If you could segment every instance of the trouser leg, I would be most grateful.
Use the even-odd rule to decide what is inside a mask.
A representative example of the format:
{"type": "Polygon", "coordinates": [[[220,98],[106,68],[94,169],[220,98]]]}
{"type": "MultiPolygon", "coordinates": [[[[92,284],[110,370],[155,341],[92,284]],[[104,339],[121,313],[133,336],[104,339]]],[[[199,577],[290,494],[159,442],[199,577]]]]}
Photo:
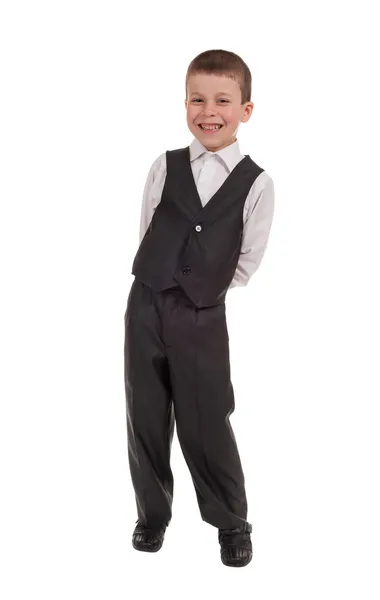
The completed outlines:
{"type": "Polygon", "coordinates": [[[173,485],[173,477],[170,465],[170,454],[174,428],[174,416],[168,364],[164,346],[160,335],[161,329],[160,319],[154,302],[152,290],[135,279],[130,290],[125,318],[124,371],[127,415],[128,455],[132,482],[134,486],[138,517],[141,522],[149,527],[155,527],[169,522],[172,515],[173,485]]]}
{"type": "Polygon", "coordinates": [[[230,378],[229,343],[224,304],[208,308],[197,309],[181,292],[172,292],[167,303],[164,317],[164,335],[167,348],[178,438],[194,484],[200,511],[203,520],[219,528],[234,528],[247,522],[247,503],[244,476],[235,438],[229,418],[235,407],[233,387],[230,378]]]}

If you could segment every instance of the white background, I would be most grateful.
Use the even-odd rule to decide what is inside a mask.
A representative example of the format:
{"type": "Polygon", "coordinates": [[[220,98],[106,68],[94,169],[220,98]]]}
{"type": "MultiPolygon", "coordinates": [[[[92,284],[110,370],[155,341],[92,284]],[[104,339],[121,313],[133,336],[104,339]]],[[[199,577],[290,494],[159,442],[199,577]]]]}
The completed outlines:
{"type": "Polygon", "coordinates": [[[115,600],[130,598],[237,598],[311,600],[346,598],[379,599],[379,333],[379,106],[378,28],[374,2],[150,3],[15,0],[1,3],[0,21],[1,215],[0,221],[1,349],[0,594],[2,599],[115,600]],[[250,566],[234,570],[221,564],[216,529],[201,520],[192,483],[175,434],[171,462],[175,478],[173,518],[160,553],[150,555],[133,550],[130,537],[137,517],[128,464],[123,371],[124,313],[132,278],[131,267],[137,248],[142,191],[151,162],[164,151],[188,145],[192,139],[185,120],[184,83],[187,66],[199,52],[220,47],[240,54],[252,70],[254,111],[249,123],[241,125],[238,137],[241,150],[266,170],[275,182],[276,208],[269,244],[261,266],[246,288],[232,288],[226,300],[236,409],[231,419],[245,472],[254,554],[250,566]]]}

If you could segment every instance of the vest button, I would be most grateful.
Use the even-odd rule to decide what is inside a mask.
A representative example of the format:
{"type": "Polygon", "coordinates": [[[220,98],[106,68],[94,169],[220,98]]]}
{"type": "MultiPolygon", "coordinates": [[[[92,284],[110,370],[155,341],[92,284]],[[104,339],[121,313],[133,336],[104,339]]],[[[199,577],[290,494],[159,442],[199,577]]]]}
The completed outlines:
{"type": "Polygon", "coordinates": [[[202,228],[201,225],[197,225],[195,228],[196,231],[199,232],[203,229],[202,228]]]}
{"type": "Polygon", "coordinates": [[[182,268],[182,273],[185,275],[189,275],[191,271],[190,267],[188,266],[186,266],[182,268]]]}

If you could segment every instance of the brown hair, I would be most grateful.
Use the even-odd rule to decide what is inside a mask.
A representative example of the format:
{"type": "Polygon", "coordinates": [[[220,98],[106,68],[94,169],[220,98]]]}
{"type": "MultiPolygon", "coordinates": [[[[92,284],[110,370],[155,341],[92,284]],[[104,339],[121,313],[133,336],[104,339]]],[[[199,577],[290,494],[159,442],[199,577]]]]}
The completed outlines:
{"type": "Polygon", "coordinates": [[[185,85],[187,98],[187,89],[189,76],[198,73],[206,73],[210,74],[223,75],[232,79],[238,82],[241,90],[242,104],[251,101],[251,74],[249,69],[245,62],[236,54],[232,52],[220,49],[215,49],[202,52],[193,59],[190,64],[187,71],[185,85]]]}

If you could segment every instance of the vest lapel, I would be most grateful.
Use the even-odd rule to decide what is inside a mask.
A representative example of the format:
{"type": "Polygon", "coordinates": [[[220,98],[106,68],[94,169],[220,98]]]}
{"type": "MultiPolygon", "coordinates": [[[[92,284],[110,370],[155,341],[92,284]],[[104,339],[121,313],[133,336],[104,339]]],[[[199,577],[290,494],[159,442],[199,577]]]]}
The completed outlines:
{"type": "MultiPolygon", "coordinates": [[[[204,220],[206,216],[211,215],[214,210],[216,215],[219,214],[220,210],[224,210],[228,204],[234,201],[234,184],[243,177],[253,172],[247,167],[251,160],[248,155],[243,158],[230,173],[220,187],[205,205],[203,206],[198,193],[191,166],[190,157],[190,149],[188,145],[187,147],[172,152],[174,161],[167,161],[168,168],[173,167],[178,174],[175,178],[176,185],[174,187],[173,199],[182,212],[192,221],[197,217],[204,220]],[[177,153],[174,157],[173,152],[177,153]]],[[[214,216],[213,220],[218,216],[214,216]]]]}

